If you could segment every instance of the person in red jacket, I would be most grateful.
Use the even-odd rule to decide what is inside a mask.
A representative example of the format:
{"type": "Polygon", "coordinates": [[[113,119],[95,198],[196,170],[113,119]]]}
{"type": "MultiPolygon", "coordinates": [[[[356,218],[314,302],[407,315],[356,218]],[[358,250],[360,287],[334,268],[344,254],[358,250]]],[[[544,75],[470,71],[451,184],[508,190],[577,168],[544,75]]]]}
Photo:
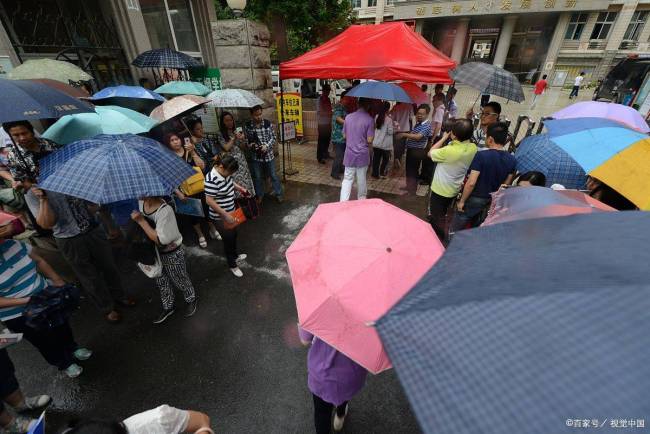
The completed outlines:
{"type": "Polygon", "coordinates": [[[544,93],[548,86],[548,82],[546,81],[547,75],[543,75],[541,79],[537,81],[534,87],[532,104],[531,105],[531,110],[534,109],[537,102],[540,96],[544,93]]]}

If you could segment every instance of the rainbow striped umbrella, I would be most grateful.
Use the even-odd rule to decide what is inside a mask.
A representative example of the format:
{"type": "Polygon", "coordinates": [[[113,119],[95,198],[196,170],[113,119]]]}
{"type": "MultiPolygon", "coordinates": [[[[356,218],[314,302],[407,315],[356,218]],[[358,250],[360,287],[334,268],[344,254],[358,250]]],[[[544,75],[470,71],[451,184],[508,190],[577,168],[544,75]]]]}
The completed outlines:
{"type": "Polygon", "coordinates": [[[578,118],[574,119],[552,120],[545,122],[551,141],[565,151],[591,176],[600,180],[618,192],[643,210],[650,210],[650,137],[646,134],[635,131],[617,122],[600,118],[578,118]]]}

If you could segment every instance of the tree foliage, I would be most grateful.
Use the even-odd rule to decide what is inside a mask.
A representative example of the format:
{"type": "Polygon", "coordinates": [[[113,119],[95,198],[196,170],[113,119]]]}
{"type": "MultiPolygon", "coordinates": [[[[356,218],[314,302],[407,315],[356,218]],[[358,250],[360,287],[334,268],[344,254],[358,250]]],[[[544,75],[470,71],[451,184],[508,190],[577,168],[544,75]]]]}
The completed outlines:
{"type": "MultiPolygon", "coordinates": [[[[249,0],[243,16],[263,22],[269,26],[276,45],[279,60],[283,61],[301,54],[330,39],[348,27],[353,21],[351,3],[347,0],[249,0]]],[[[218,19],[233,18],[232,12],[227,7],[226,0],[215,0],[218,19]]]]}

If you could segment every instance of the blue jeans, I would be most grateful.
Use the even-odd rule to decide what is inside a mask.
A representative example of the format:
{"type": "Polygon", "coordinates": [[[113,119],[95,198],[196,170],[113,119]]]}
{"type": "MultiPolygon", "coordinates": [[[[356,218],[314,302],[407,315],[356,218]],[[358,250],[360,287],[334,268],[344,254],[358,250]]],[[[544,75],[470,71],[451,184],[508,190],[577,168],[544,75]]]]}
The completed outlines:
{"type": "Polygon", "coordinates": [[[265,182],[267,174],[271,177],[273,187],[276,197],[283,197],[283,191],[282,186],[275,169],[275,160],[266,162],[253,160],[252,163],[254,185],[258,197],[263,198],[265,193],[265,182]]]}
{"type": "Polygon", "coordinates": [[[467,228],[470,223],[472,227],[478,227],[482,222],[480,220],[481,214],[486,207],[490,204],[492,198],[482,198],[470,196],[465,203],[463,212],[456,212],[452,226],[454,233],[467,228]]]}

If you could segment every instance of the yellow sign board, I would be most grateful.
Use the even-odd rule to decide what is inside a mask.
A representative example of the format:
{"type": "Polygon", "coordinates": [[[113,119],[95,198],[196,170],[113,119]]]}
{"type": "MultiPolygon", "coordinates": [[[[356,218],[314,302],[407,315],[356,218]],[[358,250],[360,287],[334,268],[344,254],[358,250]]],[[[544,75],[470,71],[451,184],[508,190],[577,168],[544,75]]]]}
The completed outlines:
{"type": "Polygon", "coordinates": [[[282,119],[281,112],[281,101],[280,94],[276,94],[276,108],[278,115],[278,121],[280,125],[284,122],[295,122],[296,134],[299,136],[303,136],[303,118],[302,99],[300,93],[288,92],[290,93],[284,92],[284,119],[282,119]]]}

